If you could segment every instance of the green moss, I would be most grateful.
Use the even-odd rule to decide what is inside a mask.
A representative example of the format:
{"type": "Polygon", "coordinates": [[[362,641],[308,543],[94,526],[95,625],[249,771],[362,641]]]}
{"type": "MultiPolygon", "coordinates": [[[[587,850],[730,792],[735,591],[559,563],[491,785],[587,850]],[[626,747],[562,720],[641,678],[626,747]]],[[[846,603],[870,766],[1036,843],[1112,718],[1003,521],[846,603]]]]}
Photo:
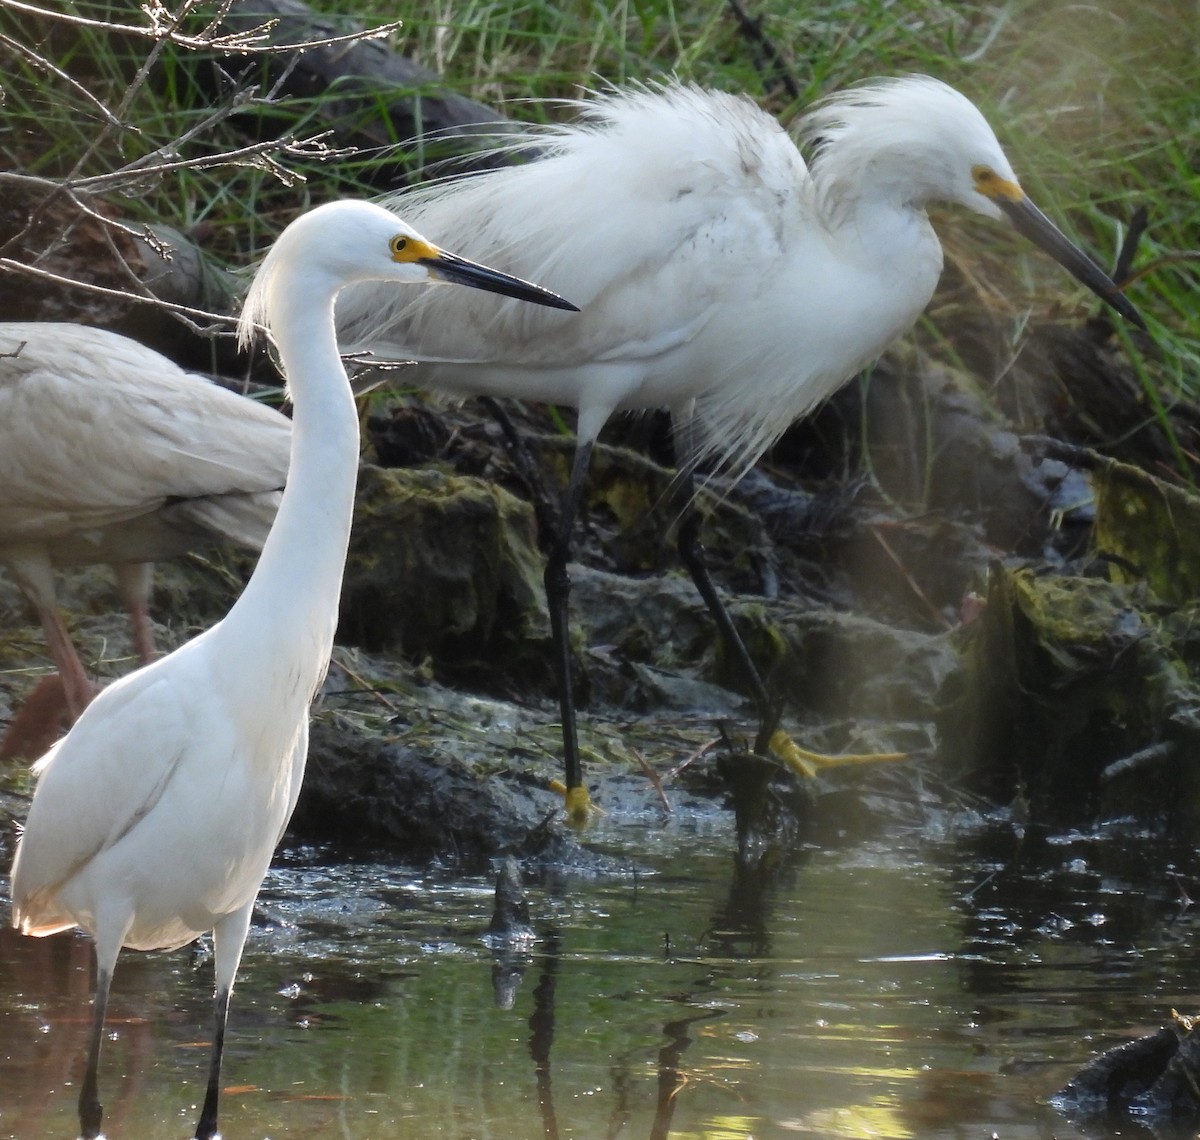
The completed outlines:
{"type": "Polygon", "coordinates": [[[383,469],[367,465],[361,470],[354,523],[343,592],[340,637],[371,651],[399,651],[410,659],[428,656],[444,669],[492,672],[534,655],[545,639],[541,560],[535,541],[531,508],[494,484],[433,470],[383,469]]]}
{"type": "Polygon", "coordinates": [[[963,669],[946,689],[939,718],[939,754],[943,765],[993,799],[1006,800],[1024,790],[1038,817],[1075,823],[1106,814],[1158,814],[1165,810],[1188,814],[1200,809],[1198,774],[1189,759],[1195,752],[1200,724],[1193,712],[1200,704],[1195,637],[1195,606],[1165,615],[1147,605],[1141,589],[1096,578],[1051,577],[996,565],[991,572],[985,615],[963,632],[963,669]],[[1149,750],[1154,754],[1154,765],[1120,763],[1149,750]]]}
{"type": "Polygon", "coordinates": [[[1121,463],[1107,462],[1093,473],[1097,510],[1094,544],[1101,553],[1115,556],[1112,574],[1117,581],[1131,582],[1143,580],[1161,602],[1183,603],[1200,596],[1200,499],[1194,493],[1160,480],[1140,469],[1121,463]]]}

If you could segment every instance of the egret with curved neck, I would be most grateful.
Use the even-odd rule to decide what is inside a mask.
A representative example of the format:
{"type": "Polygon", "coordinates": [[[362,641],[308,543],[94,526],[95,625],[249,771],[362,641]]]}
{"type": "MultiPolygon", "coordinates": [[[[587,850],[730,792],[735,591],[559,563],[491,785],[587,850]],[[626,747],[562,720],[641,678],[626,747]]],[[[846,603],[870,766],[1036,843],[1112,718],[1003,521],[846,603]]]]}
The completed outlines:
{"type": "Polygon", "coordinates": [[[333,642],[352,512],[359,451],[357,415],[334,335],[334,297],[351,281],[422,283],[448,281],[558,308],[574,307],[546,290],[442,251],[386,210],[365,202],[336,202],[313,210],[288,226],[264,260],[248,295],[239,332],[245,344],[260,321],[274,333],[295,406],[288,483],[256,569],[242,595],[220,623],[169,655],[112,684],[88,706],[74,728],[36,764],[39,778],[12,872],[13,922],[23,933],[42,936],[79,925],[95,938],[96,992],[87,1068],[79,1099],[81,1135],[88,1140],[101,1134],[98,1067],[109,985],[120,948],[173,949],[212,929],[215,955],[215,1027],[207,1090],[195,1137],[208,1140],[217,1134],[220,1070],[228,1003],[259,887],[297,799],[307,755],[309,705],[324,676],[333,642]]]}
{"type": "MultiPolygon", "coordinates": [[[[748,98],[677,82],[626,87],[579,100],[576,121],[505,133],[501,151],[528,149],[531,161],[401,193],[392,204],[430,230],[453,232],[472,257],[510,256],[513,268],[566,293],[583,307],[577,320],[466,294],[428,293],[412,298],[356,285],[338,303],[343,344],[418,362],[415,381],[436,390],[546,401],[578,408],[577,449],[546,571],[561,705],[568,811],[586,817],[566,635],[569,539],[593,445],[604,422],[617,410],[667,408],[675,424],[685,502],[690,503],[693,465],[706,456],[735,476],[745,472],[793,421],[809,412],[910,328],[930,301],[942,268],[942,249],[925,211],[932,201],[952,202],[993,219],[1006,218],[1123,317],[1140,325],[1138,312],[1100,268],[1031,204],[983,114],[965,97],[934,78],[913,76],[854,86],[818,104],[801,119],[797,137],[811,148],[809,163],[784,127],[748,98]]],[[[679,528],[680,552],[744,673],[760,715],[759,751],[771,734],[772,703],[703,566],[694,513],[686,506],[679,528]]]]}

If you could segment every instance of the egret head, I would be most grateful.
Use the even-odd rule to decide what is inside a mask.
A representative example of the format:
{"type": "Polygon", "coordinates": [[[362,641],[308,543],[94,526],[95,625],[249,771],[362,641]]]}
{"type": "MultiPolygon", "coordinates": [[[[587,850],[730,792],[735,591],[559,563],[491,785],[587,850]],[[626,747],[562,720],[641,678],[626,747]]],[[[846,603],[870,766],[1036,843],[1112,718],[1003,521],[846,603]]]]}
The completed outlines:
{"type": "Polygon", "coordinates": [[[304,295],[330,307],[340,289],[353,283],[378,280],[402,283],[455,283],[558,309],[575,311],[577,307],[556,294],[536,285],[444,251],[384,207],[364,201],[344,200],[321,205],[295,219],[280,235],[259,268],[246,299],[239,328],[239,341],[246,343],[256,324],[274,325],[294,311],[296,295],[304,295]]]}
{"type": "Polygon", "coordinates": [[[1142,318],[1099,266],[1072,242],[1028,199],[984,116],[966,97],[940,81],[924,75],[873,81],[832,95],[804,115],[799,135],[815,146],[812,171],[818,197],[828,217],[874,200],[920,209],[931,201],[950,201],[996,220],[1004,217],[1121,315],[1144,328],[1142,318]]]}
{"type": "Polygon", "coordinates": [[[1089,255],[1069,240],[1023,191],[1014,179],[1006,179],[990,168],[980,165],[973,170],[976,192],[1009,220],[1015,229],[1048,254],[1097,296],[1123,317],[1144,330],[1146,325],[1139,312],[1104,271],[1089,255]]]}

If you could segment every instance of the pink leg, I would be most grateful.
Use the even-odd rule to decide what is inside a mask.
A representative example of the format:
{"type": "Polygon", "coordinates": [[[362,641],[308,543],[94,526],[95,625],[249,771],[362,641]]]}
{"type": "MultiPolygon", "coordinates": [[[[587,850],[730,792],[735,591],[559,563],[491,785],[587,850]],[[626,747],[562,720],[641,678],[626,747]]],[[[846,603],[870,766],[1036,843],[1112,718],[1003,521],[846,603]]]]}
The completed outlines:
{"type": "Polygon", "coordinates": [[[148,605],[152,589],[153,563],[120,563],[114,566],[120,590],[130,617],[134,647],[143,665],[152,662],[157,656],[149,614],[148,605]]]}
{"type": "Polygon", "coordinates": [[[22,758],[35,759],[43,754],[83,711],[100,690],[100,686],[89,679],[62,622],[56,608],[51,614],[43,613],[43,626],[51,652],[60,671],[43,678],[34,688],[11,719],[0,743],[0,761],[22,758]]]}
{"type": "Polygon", "coordinates": [[[21,759],[32,761],[44,754],[68,726],[70,718],[62,677],[55,673],[43,678],[26,697],[21,706],[11,718],[0,742],[0,763],[21,759]]]}
{"type": "Polygon", "coordinates": [[[89,679],[66,628],[57,604],[53,569],[47,551],[38,544],[10,546],[3,551],[5,564],[19,587],[36,609],[40,619],[50,654],[60,674],[67,707],[72,719],[77,718],[95,694],[96,688],[89,679]]]}
{"type": "Polygon", "coordinates": [[[43,629],[51,656],[57,666],[66,707],[72,721],[78,718],[99,689],[89,678],[70,638],[56,604],[52,610],[41,609],[40,613],[43,629]]]}
{"type": "Polygon", "coordinates": [[[23,592],[38,612],[50,654],[58,670],[58,675],[45,678],[38,684],[11,721],[0,745],[0,759],[39,755],[52,744],[64,727],[80,715],[99,689],[89,678],[70,638],[57,605],[53,570],[46,551],[37,545],[7,547],[4,551],[4,563],[23,592]]]}

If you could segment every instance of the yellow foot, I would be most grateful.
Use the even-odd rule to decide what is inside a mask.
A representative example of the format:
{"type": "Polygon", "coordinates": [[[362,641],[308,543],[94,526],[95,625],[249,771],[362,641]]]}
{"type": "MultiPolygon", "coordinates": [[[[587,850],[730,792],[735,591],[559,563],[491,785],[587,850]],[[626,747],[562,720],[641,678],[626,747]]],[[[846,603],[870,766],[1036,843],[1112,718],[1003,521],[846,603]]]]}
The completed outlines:
{"type": "Polygon", "coordinates": [[[565,817],[572,826],[586,826],[595,816],[603,814],[602,809],[593,804],[585,786],[569,788],[559,780],[550,780],[550,789],[563,796],[565,801],[565,817]]]}
{"type": "Polygon", "coordinates": [[[820,770],[858,764],[902,761],[907,758],[907,752],[829,755],[815,752],[800,747],[782,730],[777,730],[772,736],[769,746],[772,752],[796,774],[805,778],[814,778],[820,770]]]}

